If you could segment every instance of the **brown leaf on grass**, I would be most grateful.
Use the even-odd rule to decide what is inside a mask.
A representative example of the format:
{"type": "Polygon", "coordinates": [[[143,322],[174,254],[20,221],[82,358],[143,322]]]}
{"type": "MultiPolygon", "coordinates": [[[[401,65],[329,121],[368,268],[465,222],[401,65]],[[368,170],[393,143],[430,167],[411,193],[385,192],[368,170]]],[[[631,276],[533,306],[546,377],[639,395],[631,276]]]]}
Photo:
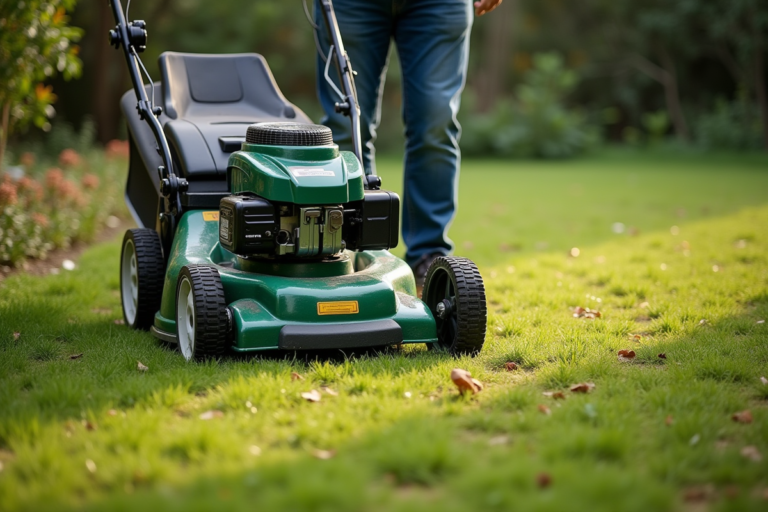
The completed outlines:
{"type": "Polygon", "coordinates": [[[593,319],[602,317],[602,315],[599,311],[595,310],[591,310],[590,308],[585,308],[578,306],[572,309],[574,318],[580,318],[593,319]]]}
{"type": "Polygon", "coordinates": [[[561,391],[552,391],[548,392],[543,392],[543,395],[546,396],[550,397],[556,400],[559,399],[565,399],[565,394],[561,391]]]}
{"type": "Polygon", "coordinates": [[[483,385],[477,380],[471,377],[470,372],[462,369],[453,369],[450,376],[453,382],[458,388],[461,394],[468,392],[475,394],[483,390],[483,385]]]}
{"type": "Polygon", "coordinates": [[[570,391],[576,393],[589,393],[595,386],[595,384],[591,382],[586,382],[580,383],[575,384],[570,387],[570,391]]]}
{"type": "Polygon", "coordinates": [[[84,420],[83,422],[83,426],[89,431],[93,431],[97,429],[96,425],[91,422],[87,420],[84,420]]]}
{"type": "Polygon", "coordinates": [[[764,385],[768,385],[768,380],[765,376],[761,376],[760,379],[761,383],[764,385]]]}
{"type": "Polygon", "coordinates": [[[674,422],[673,416],[672,415],[668,415],[665,419],[665,425],[667,426],[671,426],[674,422]]]}
{"type": "Polygon", "coordinates": [[[508,371],[514,371],[518,369],[518,364],[514,362],[506,362],[505,365],[505,369],[508,371]]]}
{"type": "Polygon", "coordinates": [[[541,404],[540,403],[537,407],[540,412],[546,415],[551,415],[551,411],[549,407],[545,405],[541,404]]]}
{"type": "Polygon", "coordinates": [[[752,414],[750,410],[746,410],[737,412],[732,415],[732,420],[736,422],[745,424],[749,424],[753,422],[753,418],[752,414]]]}
{"type": "Polygon", "coordinates": [[[308,392],[305,392],[301,393],[301,397],[310,402],[319,402],[321,399],[321,394],[317,390],[313,389],[308,392]]]}
{"type": "Polygon", "coordinates": [[[327,394],[331,396],[338,396],[339,393],[331,388],[326,386],[322,386],[320,389],[322,392],[327,394]]]}
{"type": "Polygon", "coordinates": [[[705,486],[701,487],[692,487],[685,490],[683,494],[683,501],[690,503],[697,503],[707,501],[713,493],[711,486],[705,486]]]}
{"type": "Polygon", "coordinates": [[[216,418],[220,418],[224,416],[223,412],[219,410],[210,410],[205,412],[204,412],[199,415],[199,419],[204,420],[210,420],[216,418]]]}
{"type": "Polygon", "coordinates": [[[761,462],[763,457],[761,453],[757,447],[753,445],[748,445],[743,448],[740,452],[741,455],[746,458],[755,462],[761,462]]]}
{"type": "Polygon", "coordinates": [[[296,372],[292,372],[291,375],[291,380],[293,381],[300,380],[304,380],[304,377],[298,373],[296,372]]]}
{"type": "Polygon", "coordinates": [[[618,357],[619,361],[630,361],[636,357],[636,355],[635,351],[626,349],[623,349],[618,351],[618,357]]]}
{"type": "Polygon", "coordinates": [[[642,335],[638,334],[631,334],[629,335],[631,340],[639,343],[642,339],[642,335]]]}
{"type": "Polygon", "coordinates": [[[667,357],[665,353],[659,353],[657,357],[660,359],[667,359],[667,357]]]}
{"type": "Polygon", "coordinates": [[[73,354],[69,356],[70,361],[71,360],[75,360],[80,358],[85,354],[81,353],[78,353],[80,354],[73,354]]]}
{"type": "Polygon", "coordinates": [[[539,488],[546,488],[550,486],[552,482],[552,478],[551,475],[545,472],[540,472],[536,477],[536,483],[539,488]]]}
{"type": "Polygon", "coordinates": [[[137,369],[140,371],[145,372],[149,369],[148,366],[145,365],[139,361],[137,361],[137,369]]]}
{"type": "Polygon", "coordinates": [[[21,333],[17,331],[18,332],[13,332],[13,339],[14,341],[18,341],[20,339],[21,333]]]}
{"type": "Polygon", "coordinates": [[[312,451],[312,456],[321,460],[328,460],[332,458],[336,455],[336,450],[323,450],[317,449],[312,451]]]}

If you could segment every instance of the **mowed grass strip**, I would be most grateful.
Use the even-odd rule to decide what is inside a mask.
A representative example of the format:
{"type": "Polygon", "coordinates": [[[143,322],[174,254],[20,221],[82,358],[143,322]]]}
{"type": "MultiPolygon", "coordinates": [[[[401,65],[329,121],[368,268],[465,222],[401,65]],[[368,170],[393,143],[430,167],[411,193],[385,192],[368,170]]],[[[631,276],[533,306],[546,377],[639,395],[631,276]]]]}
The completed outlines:
{"type": "Polygon", "coordinates": [[[675,235],[665,230],[581,248],[577,258],[560,251],[520,256],[484,269],[491,313],[486,348],[478,358],[456,360],[420,347],[347,359],[232,358],[192,365],[145,333],[137,333],[113,322],[119,318],[118,242],[93,248],[82,257],[76,271],[43,278],[17,276],[2,283],[0,307],[0,510],[92,509],[115,510],[441,510],[672,510],[700,506],[715,510],[765,510],[768,487],[768,387],[759,380],[768,373],[768,277],[768,207],[762,205],[715,219],[682,224],[675,235]],[[452,368],[464,367],[487,386],[475,397],[459,397],[448,376],[452,368]],[[572,306],[600,310],[600,319],[574,318],[572,306]],[[569,392],[570,385],[592,381],[596,387],[587,395],[569,392]],[[320,403],[307,402],[300,394],[315,388],[322,393],[320,403]],[[752,423],[734,422],[732,414],[750,409],[752,423]],[[617,351],[633,349],[636,358],[620,362],[617,351]],[[564,401],[542,394],[562,390],[564,401]],[[506,362],[516,362],[518,370],[506,371],[506,362]]]}

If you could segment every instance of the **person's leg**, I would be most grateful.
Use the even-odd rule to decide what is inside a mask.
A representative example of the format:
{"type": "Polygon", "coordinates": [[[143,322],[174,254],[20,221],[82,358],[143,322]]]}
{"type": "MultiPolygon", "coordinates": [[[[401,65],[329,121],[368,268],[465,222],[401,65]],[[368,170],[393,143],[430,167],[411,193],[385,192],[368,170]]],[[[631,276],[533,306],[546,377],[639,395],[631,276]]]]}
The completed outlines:
{"type": "MultiPolygon", "coordinates": [[[[357,72],[355,82],[361,114],[361,136],[363,147],[364,165],[368,171],[375,171],[374,152],[374,144],[380,117],[380,105],[392,32],[392,13],[391,0],[334,0],[333,4],[340,29],[342,41],[352,64],[353,70],[357,72]]],[[[334,104],[341,100],[324,78],[325,62],[318,55],[317,62],[317,85],[319,98],[325,113],[322,123],[331,128],[335,142],[344,150],[352,150],[350,119],[342,114],[335,112],[334,104]]],[[[315,22],[319,26],[318,37],[325,57],[327,58],[330,45],[330,39],[327,32],[317,3],[315,13],[315,22]]],[[[340,90],[338,75],[333,61],[328,74],[340,90]]]]}
{"type": "Polygon", "coordinates": [[[468,0],[406,0],[395,21],[395,40],[402,67],[403,93],[403,117],[406,128],[406,145],[403,202],[403,238],[407,248],[406,261],[413,266],[423,257],[435,254],[447,254],[454,248],[447,236],[447,230],[456,213],[458,173],[460,156],[458,141],[461,129],[456,118],[466,77],[469,51],[469,38],[473,17],[472,2],[468,0]]]}

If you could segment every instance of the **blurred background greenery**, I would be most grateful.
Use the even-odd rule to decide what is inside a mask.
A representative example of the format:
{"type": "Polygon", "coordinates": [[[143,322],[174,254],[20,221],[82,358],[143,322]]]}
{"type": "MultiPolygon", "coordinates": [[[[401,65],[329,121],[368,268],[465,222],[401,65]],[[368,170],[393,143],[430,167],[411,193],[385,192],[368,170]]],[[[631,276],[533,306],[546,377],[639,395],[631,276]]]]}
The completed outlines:
{"type": "MultiPolygon", "coordinates": [[[[462,147],[465,154],[557,158],[573,155],[605,143],[639,146],[662,144],[733,150],[768,148],[768,108],[765,56],[768,45],[768,3],[763,0],[579,0],[506,0],[494,13],[476,19],[472,32],[470,70],[461,116],[464,132],[462,147]]],[[[153,78],[158,79],[157,56],[165,50],[206,53],[255,52],[265,55],[284,94],[317,121],[321,117],[314,86],[315,48],[300,0],[283,1],[203,0],[133,0],[129,17],[148,21],[149,43],[143,59],[153,78]]],[[[53,154],[89,138],[101,143],[126,136],[117,101],[130,86],[122,57],[106,43],[106,33],[114,24],[107,0],[79,0],[71,13],[70,24],[83,30],[79,54],[83,62],[81,78],[65,81],[60,76],[48,81],[58,97],[51,135],[45,136],[37,129],[14,137],[41,141],[39,150],[53,154]]],[[[382,152],[399,152],[403,146],[400,114],[400,67],[393,50],[384,96],[384,114],[377,145],[382,152]]]]}

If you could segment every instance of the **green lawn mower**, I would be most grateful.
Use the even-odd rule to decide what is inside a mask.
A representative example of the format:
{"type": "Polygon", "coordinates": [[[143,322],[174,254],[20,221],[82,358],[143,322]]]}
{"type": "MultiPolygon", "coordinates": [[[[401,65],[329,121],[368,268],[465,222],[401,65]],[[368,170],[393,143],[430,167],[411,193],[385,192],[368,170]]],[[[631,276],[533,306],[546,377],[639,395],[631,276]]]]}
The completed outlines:
{"type": "Polygon", "coordinates": [[[153,83],[138,56],[146,47],[147,34],[145,21],[127,22],[119,0],[110,1],[117,25],[109,34],[110,44],[124,52],[133,87],[120,102],[129,127],[130,159],[125,199],[139,227],[125,233],[121,256],[121,296],[125,324],[135,329],[149,329],[160,340],[176,344],[187,360],[222,356],[229,351],[244,353],[269,350],[348,349],[419,343],[460,355],[480,352],[486,333],[486,309],[483,279],[470,259],[441,256],[430,266],[420,301],[410,266],[387,251],[398,244],[399,196],[380,188],[381,179],[363,170],[354,73],[343,46],[331,0],[321,0],[324,22],[332,39],[327,63],[334,62],[340,81],[338,109],[351,119],[354,152],[340,151],[327,127],[316,125],[282,95],[264,58],[257,54],[212,55],[165,52],[158,58],[162,82],[153,83]],[[142,69],[150,84],[143,84],[142,69]]]}

